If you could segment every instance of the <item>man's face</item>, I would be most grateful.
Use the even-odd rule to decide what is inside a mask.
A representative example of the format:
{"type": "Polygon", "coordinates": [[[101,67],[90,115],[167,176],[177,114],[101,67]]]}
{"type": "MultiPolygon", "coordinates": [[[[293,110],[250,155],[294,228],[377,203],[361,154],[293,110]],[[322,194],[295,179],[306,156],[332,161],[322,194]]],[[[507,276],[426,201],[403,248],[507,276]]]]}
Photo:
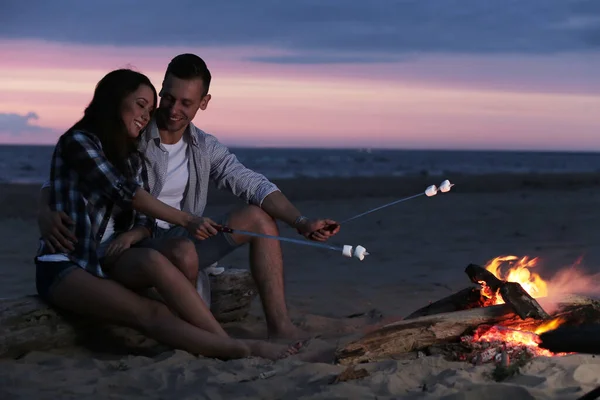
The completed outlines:
{"type": "Polygon", "coordinates": [[[205,110],[211,97],[210,95],[203,96],[204,90],[204,86],[201,79],[183,80],[170,74],[165,77],[160,95],[161,97],[157,111],[157,115],[163,128],[170,132],[176,132],[183,131],[191,121],[195,118],[196,114],[199,109],[205,110]]]}

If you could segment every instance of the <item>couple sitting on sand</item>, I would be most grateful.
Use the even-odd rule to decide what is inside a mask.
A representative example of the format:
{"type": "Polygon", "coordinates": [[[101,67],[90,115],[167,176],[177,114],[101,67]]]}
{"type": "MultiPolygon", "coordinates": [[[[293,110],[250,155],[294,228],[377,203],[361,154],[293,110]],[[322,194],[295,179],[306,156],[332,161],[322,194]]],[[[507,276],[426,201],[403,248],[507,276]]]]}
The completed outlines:
{"type": "Polygon", "coordinates": [[[126,69],[111,71],[97,84],[93,97],[82,118],[59,138],[52,157],[50,179],[41,190],[39,220],[42,241],[36,259],[36,286],[41,297],[57,308],[134,328],[163,343],[195,354],[225,359],[253,356],[275,359],[298,352],[298,344],[283,345],[261,340],[239,340],[229,337],[210,312],[210,307],[196,289],[197,279],[208,280],[206,268],[245,243],[250,244],[250,266],[262,301],[270,338],[296,340],[303,334],[291,323],[285,301],[281,247],[279,241],[224,233],[216,229],[222,224],[234,228],[274,235],[278,234],[276,220],[284,221],[310,240],[325,241],[340,229],[329,230],[333,220],[306,218],[266,177],[244,167],[231,152],[214,137],[195,127],[191,122],[199,109],[205,110],[212,96],[208,93],[211,75],[203,60],[194,54],[182,54],[171,60],[164,77],[158,107],[156,90],[145,75],[126,69]],[[210,179],[250,205],[216,218],[203,217],[210,179]],[[137,294],[147,288],[154,288],[164,300],[165,304],[137,294]]]}

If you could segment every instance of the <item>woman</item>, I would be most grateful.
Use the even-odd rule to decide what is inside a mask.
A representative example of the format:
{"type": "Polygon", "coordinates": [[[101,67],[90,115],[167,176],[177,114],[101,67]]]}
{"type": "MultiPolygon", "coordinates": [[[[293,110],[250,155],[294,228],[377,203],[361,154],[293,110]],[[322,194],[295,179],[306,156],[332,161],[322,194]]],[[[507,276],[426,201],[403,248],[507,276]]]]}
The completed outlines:
{"type": "Polygon", "coordinates": [[[145,182],[144,164],[136,146],[137,138],[149,121],[158,101],[156,91],[147,76],[128,69],[119,69],[109,73],[97,84],[92,101],[86,109],[83,118],[60,137],[52,157],[50,203],[52,210],[65,212],[74,221],[75,249],[67,254],[53,254],[43,242],[36,258],[36,286],[41,297],[59,308],[136,328],[159,341],[201,355],[226,359],[256,356],[275,359],[297,352],[297,346],[283,346],[263,341],[235,340],[227,335],[181,270],[185,268],[182,263],[198,264],[195,248],[190,241],[179,242],[178,246],[186,251],[186,257],[173,261],[153,249],[131,247],[137,242],[150,235],[153,223],[146,215],[182,226],[201,239],[216,233],[215,227],[207,221],[171,207],[152,197],[142,186],[145,182]],[[139,295],[135,291],[149,287],[155,288],[165,301],[178,315],[173,314],[164,304],[139,295]]]}

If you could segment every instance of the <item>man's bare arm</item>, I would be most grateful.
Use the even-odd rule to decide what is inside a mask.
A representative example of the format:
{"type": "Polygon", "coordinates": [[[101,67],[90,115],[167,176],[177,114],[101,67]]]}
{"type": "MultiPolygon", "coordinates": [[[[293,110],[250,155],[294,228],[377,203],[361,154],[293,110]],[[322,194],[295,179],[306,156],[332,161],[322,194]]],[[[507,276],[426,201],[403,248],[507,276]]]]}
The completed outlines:
{"type": "Polygon", "coordinates": [[[302,215],[298,209],[293,205],[281,191],[274,191],[265,197],[261,206],[264,211],[272,217],[285,223],[292,227],[296,228],[295,224],[298,218],[302,215]]]}
{"type": "Polygon", "coordinates": [[[281,191],[274,191],[265,197],[261,206],[264,211],[272,217],[282,221],[294,228],[301,234],[307,238],[318,241],[325,241],[330,237],[338,233],[340,228],[335,221],[328,219],[299,219],[302,215],[298,209],[293,205],[281,191]]]}

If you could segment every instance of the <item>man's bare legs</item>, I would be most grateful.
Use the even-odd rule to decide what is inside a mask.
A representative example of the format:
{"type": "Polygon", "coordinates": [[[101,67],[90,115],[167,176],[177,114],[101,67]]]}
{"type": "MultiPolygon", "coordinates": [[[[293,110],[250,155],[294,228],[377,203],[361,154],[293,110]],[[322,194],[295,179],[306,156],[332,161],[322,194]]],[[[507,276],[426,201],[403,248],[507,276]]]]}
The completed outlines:
{"type": "MultiPolygon", "coordinates": [[[[232,236],[237,243],[250,243],[250,263],[251,271],[259,292],[266,318],[270,338],[301,338],[307,336],[291,322],[285,300],[283,266],[283,260],[280,242],[276,240],[237,235],[232,236]]],[[[280,235],[274,219],[258,207],[252,205],[232,212],[228,223],[231,228],[257,232],[272,235],[280,235]]]]}

